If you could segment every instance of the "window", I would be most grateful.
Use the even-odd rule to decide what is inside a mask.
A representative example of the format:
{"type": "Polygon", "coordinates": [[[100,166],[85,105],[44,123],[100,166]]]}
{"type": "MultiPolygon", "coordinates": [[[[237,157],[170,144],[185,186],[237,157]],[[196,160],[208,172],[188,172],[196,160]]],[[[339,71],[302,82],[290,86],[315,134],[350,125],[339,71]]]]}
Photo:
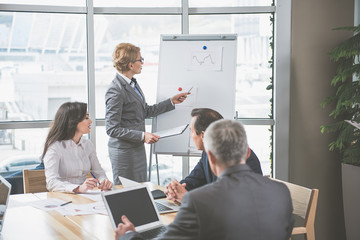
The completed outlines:
{"type": "Polygon", "coordinates": [[[86,83],[87,79],[86,70],[86,42],[85,15],[7,12],[0,12],[0,50],[1,54],[0,61],[0,121],[24,121],[51,120],[60,105],[66,101],[78,101],[87,102],[87,96],[86,83]]]}
{"type": "Polygon", "coordinates": [[[116,71],[112,64],[112,54],[117,44],[124,42],[129,42],[141,48],[141,53],[145,60],[143,66],[142,72],[137,78],[145,95],[148,104],[152,104],[156,102],[157,77],[160,40],[160,34],[180,34],[181,30],[181,22],[179,16],[125,15],[127,16],[111,15],[96,15],[94,19],[95,31],[95,59],[96,57],[95,66],[96,100],[96,117],[101,119],[105,118],[105,93],[109,85],[114,78],[116,71]]]}
{"type": "MultiPolygon", "coordinates": [[[[275,9],[272,0],[230,0],[214,1],[196,0],[180,1],[174,0],[136,1],[114,0],[93,0],[93,6],[86,6],[91,1],[77,0],[65,0],[60,2],[52,0],[38,0],[30,2],[25,0],[0,0],[0,165],[7,158],[14,155],[40,155],[50,122],[59,106],[65,101],[80,101],[89,103],[89,112],[93,119],[93,130],[90,137],[96,145],[99,158],[109,177],[111,177],[111,165],[108,158],[107,147],[107,137],[104,126],[105,107],[104,98],[105,92],[115,73],[110,57],[117,43],[130,42],[140,47],[145,61],[143,71],[139,79],[149,104],[155,103],[160,38],[160,34],[238,33],[238,56],[236,94],[236,104],[237,116],[245,125],[248,135],[250,147],[255,151],[261,162],[264,174],[270,173],[271,133],[267,130],[276,123],[272,118],[270,100],[275,93],[281,101],[281,94],[265,89],[270,83],[272,69],[268,62],[271,58],[270,39],[273,35],[270,17],[277,13],[279,22],[285,23],[291,13],[285,0],[279,0],[275,9]]],[[[179,171],[182,167],[181,157],[159,155],[159,172],[167,172],[161,178],[161,183],[171,179],[180,179],[179,171]]],[[[190,168],[197,163],[199,157],[191,157],[190,168]]],[[[279,136],[276,142],[280,145],[281,140],[286,146],[287,139],[279,136]]],[[[287,41],[283,34],[277,36],[281,43],[287,41]]],[[[147,128],[151,128],[151,121],[147,120],[147,128]]],[[[151,179],[156,182],[155,174],[151,179]]],[[[285,109],[282,105],[278,110],[285,109]]]]}

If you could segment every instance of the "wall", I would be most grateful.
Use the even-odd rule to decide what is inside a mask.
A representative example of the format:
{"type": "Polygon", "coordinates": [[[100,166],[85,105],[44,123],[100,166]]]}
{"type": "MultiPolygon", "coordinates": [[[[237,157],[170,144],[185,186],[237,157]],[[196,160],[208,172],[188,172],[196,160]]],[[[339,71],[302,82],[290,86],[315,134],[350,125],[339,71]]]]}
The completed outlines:
{"type": "Polygon", "coordinates": [[[347,32],[330,30],[335,27],[353,25],[354,17],[354,0],[292,0],[292,56],[290,98],[290,181],[300,185],[320,189],[316,221],[316,239],[341,240],[345,239],[345,232],[342,200],[341,177],[341,168],[337,153],[328,151],[328,146],[333,136],[320,133],[320,126],[331,121],[328,117],[331,108],[321,109],[320,102],[327,96],[331,95],[335,92],[330,86],[330,81],[334,75],[336,65],[329,60],[328,54],[334,46],[351,35],[347,32]]]}

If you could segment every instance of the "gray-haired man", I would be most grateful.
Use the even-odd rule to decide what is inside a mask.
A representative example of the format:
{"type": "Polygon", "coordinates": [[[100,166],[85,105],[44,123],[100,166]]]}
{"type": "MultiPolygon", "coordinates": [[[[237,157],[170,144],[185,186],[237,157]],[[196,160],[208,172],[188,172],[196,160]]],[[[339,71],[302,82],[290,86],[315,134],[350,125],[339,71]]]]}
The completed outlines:
{"type": "MultiPolygon", "coordinates": [[[[292,205],[289,191],[285,185],[271,180],[253,172],[245,163],[248,149],[246,133],[241,123],[231,120],[220,120],[211,124],[204,135],[204,144],[211,169],[218,178],[216,182],[209,184],[186,193],[183,199],[181,208],[174,221],[159,239],[234,239],[283,240],[289,239],[293,226],[292,205]]],[[[119,224],[116,233],[116,239],[142,239],[141,235],[135,231],[134,227],[130,220],[123,216],[123,223],[119,224]]]]}

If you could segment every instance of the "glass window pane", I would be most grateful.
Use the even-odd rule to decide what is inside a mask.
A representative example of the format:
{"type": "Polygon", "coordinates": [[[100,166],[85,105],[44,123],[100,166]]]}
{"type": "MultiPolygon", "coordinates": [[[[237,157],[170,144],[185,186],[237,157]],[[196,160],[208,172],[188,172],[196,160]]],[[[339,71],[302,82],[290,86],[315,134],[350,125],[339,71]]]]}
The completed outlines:
{"type": "Polygon", "coordinates": [[[189,0],[189,7],[218,7],[245,6],[270,6],[273,2],[273,0],[223,0],[219,1],[199,0],[189,0]]]}
{"type": "Polygon", "coordinates": [[[0,0],[0,3],[16,4],[37,5],[45,5],[64,6],[86,6],[86,1],[84,0],[60,0],[62,1],[54,0],[32,0],[30,3],[29,0],[0,0]]]}
{"type": "Polygon", "coordinates": [[[35,167],[40,164],[41,160],[40,158],[43,150],[43,148],[48,131],[48,128],[39,128],[35,129],[12,129],[0,130],[0,175],[5,176],[9,175],[18,171],[22,171],[24,169],[31,169],[35,167]]]}
{"type": "Polygon", "coordinates": [[[238,118],[269,118],[270,110],[270,101],[272,94],[271,90],[265,88],[270,84],[271,68],[268,62],[271,58],[272,52],[270,46],[270,38],[272,35],[272,28],[270,24],[270,18],[271,14],[242,14],[240,15],[202,15],[190,16],[190,33],[210,33],[208,34],[235,33],[238,35],[238,42],[236,92],[236,101],[235,108],[238,113],[238,118]]]}
{"type": "Polygon", "coordinates": [[[134,1],[122,0],[94,0],[94,7],[180,7],[181,1],[177,0],[151,0],[153,1],[145,0],[138,0],[134,1]]]}
{"type": "Polygon", "coordinates": [[[87,75],[86,52],[86,28],[85,15],[75,14],[52,14],[36,13],[2,12],[0,16],[0,100],[1,109],[0,121],[20,121],[43,120],[52,120],[59,106],[65,101],[78,101],[87,102],[86,79],[87,75]]]}
{"type": "MultiPolygon", "coordinates": [[[[182,176],[182,157],[178,156],[159,154],[158,156],[159,172],[160,186],[165,186],[173,180],[175,180],[175,179],[179,181],[183,179],[182,176]]],[[[151,175],[151,182],[157,184],[157,172],[155,163],[155,156],[154,154],[153,161],[153,165],[151,175]]]]}
{"type": "Polygon", "coordinates": [[[97,127],[96,128],[96,150],[99,161],[107,176],[109,180],[113,181],[113,177],[111,163],[109,158],[107,142],[108,143],[109,136],[106,134],[105,127],[103,126],[99,126],[97,127]]]}
{"type": "Polygon", "coordinates": [[[105,93],[116,72],[112,63],[112,54],[117,44],[124,42],[129,42],[141,48],[141,53],[145,60],[141,74],[136,76],[146,97],[147,104],[152,104],[156,102],[157,77],[160,39],[160,34],[179,34],[181,31],[181,20],[179,16],[151,16],[147,15],[137,16],[109,16],[97,15],[94,17],[95,27],[95,56],[96,60],[95,65],[96,102],[96,118],[105,118],[105,104],[104,99],[105,93]]]}
{"type": "Polygon", "coordinates": [[[269,132],[270,126],[247,125],[245,125],[245,128],[247,135],[249,147],[254,151],[258,158],[260,162],[262,169],[263,175],[270,175],[271,173],[271,169],[270,154],[271,150],[270,141],[271,132],[270,131],[269,132]]]}
{"type": "MultiPolygon", "coordinates": [[[[270,150],[271,152],[270,142],[270,138],[271,134],[269,130],[270,126],[254,126],[246,125],[245,127],[247,135],[249,147],[254,151],[258,158],[260,162],[263,173],[263,175],[271,175],[270,150]]],[[[189,174],[198,162],[202,156],[196,157],[190,157],[189,170],[189,174]]]]}

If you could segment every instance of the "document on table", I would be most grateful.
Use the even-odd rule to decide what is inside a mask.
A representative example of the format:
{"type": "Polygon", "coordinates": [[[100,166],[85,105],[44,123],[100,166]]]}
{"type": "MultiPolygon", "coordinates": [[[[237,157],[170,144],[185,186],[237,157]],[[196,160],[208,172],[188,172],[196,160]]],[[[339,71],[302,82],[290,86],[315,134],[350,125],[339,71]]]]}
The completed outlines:
{"type": "Polygon", "coordinates": [[[55,210],[57,211],[64,216],[67,215],[71,215],[73,216],[78,215],[101,214],[107,215],[107,211],[106,209],[103,201],[93,202],[95,203],[83,204],[74,204],[70,202],[66,202],[62,200],[54,198],[49,198],[51,199],[47,199],[36,201],[31,202],[28,204],[44,211],[48,211],[55,210]]]}
{"type": "Polygon", "coordinates": [[[160,136],[159,139],[174,136],[179,135],[183,133],[185,131],[189,124],[186,124],[181,126],[169,129],[156,132],[152,133],[159,136],[160,136]]]}
{"type": "Polygon", "coordinates": [[[98,214],[102,214],[106,215],[108,214],[106,208],[104,204],[104,202],[93,202],[95,203],[83,204],[69,204],[63,207],[56,209],[56,211],[57,211],[64,216],[67,215],[75,216],[78,215],[85,215],[98,214]]]}
{"type": "Polygon", "coordinates": [[[347,122],[357,128],[360,129],[360,124],[354,121],[349,120],[345,120],[343,121],[347,122]]]}
{"type": "Polygon", "coordinates": [[[85,193],[77,194],[78,195],[82,196],[97,202],[99,201],[103,201],[102,197],[101,196],[101,190],[90,190],[85,193]]]}
{"type": "Polygon", "coordinates": [[[65,207],[70,204],[67,204],[61,207],[61,205],[66,203],[68,203],[64,201],[59,199],[53,198],[51,198],[47,199],[30,202],[29,205],[42,210],[45,211],[57,210],[57,209],[65,207]]]}

